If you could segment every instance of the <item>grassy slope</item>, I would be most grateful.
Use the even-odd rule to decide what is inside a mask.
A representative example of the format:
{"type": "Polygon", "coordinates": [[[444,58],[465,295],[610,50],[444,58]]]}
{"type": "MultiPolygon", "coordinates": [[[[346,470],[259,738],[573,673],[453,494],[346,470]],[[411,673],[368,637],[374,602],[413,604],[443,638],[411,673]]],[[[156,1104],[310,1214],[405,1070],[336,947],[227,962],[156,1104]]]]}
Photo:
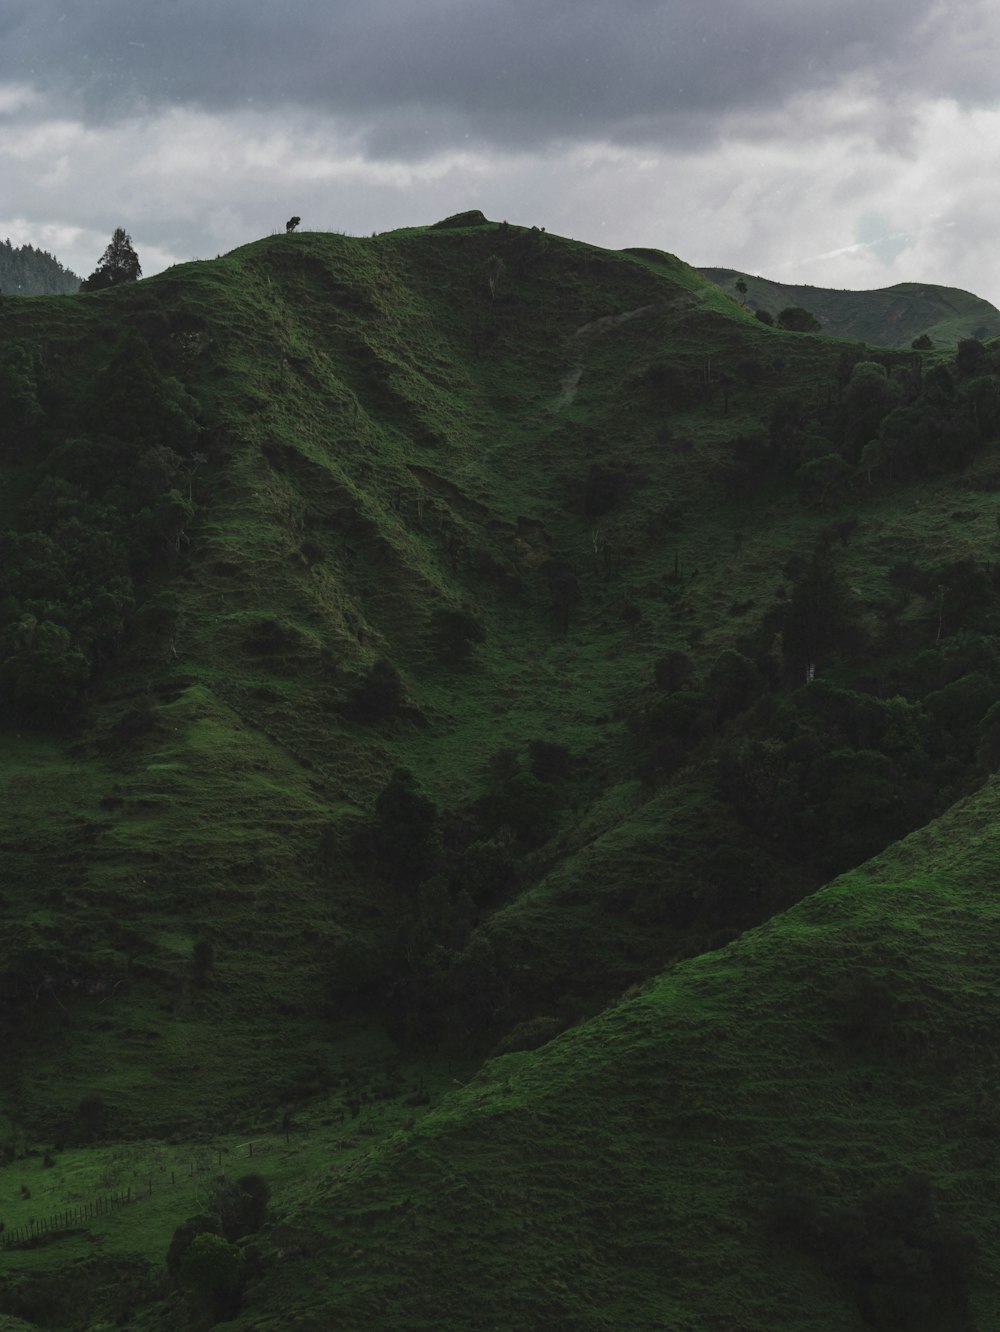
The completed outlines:
{"type": "MultiPolygon", "coordinates": [[[[970,1288],[975,1327],[991,1327],[1000,1319],[998,1248],[994,1031],[1000,1015],[994,968],[1000,789],[993,783],[935,824],[724,949],[680,964],[634,996],[534,1053],[497,1058],[410,1131],[385,1141],[361,1167],[334,1167],[288,1218],[302,1247],[271,1255],[267,1273],[238,1325],[252,1327],[532,1328],[833,1329],[864,1328],[850,1288],[768,1227],[775,1202],[802,1193],[827,1215],[919,1170],[934,1182],[940,1212],[980,1243],[970,1288]],[[850,990],[867,982],[896,1013],[877,1048],[851,1035],[850,990]]],[[[961,1327],[964,1321],[940,1313],[928,1326],[961,1327]]]]}
{"type": "MultiPolygon", "coordinates": [[[[351,991],[391,959],[399,897],[356,869],[351,834],[390,770],[403,761],[445,808],[483,790],[483,763],[498,746],[551,737],[569,745],[578,761],[557,840],[537,860],[534,888],[481,926],[509,975],[516,1015],[533,1012],[592,1013],[629,983],[711,943],[711,935],[664,922],[661,901],[696,890],[705,841],[746,837],[698,780],[652,796],[633,780],[620,718],[646,687],[654,659],[676,646],[706,665],[760,615],[789,555],[808,548],[823,520],[765,492],[735,501],[719,485],[737,435],[759,429],[777,389],[793,381],[809,396],[827,393],[840,347],[766,329],[681,262],[655,252],[615,255],[555,239],[520,272],[510,263],[493,304],[484,279],[486,260],[506,239],[494,227],[455,232],[414,231],[366,240],[308,235],[262,241],[214,263],[186,265],[129,290],[5,306],[3,335],[46,339],[76,376],[94,373],[123,322],[142,328],[163,368],[182,377],[203,404],[211,457],[197,479],[199,514],[185,560],[159,577],[182,601],[175,655],[137,639],[95,699],[91,722],[72,744],[7,735],[2,762],[6,919],[39,947],[55,980],[19,1011],[17,1058],[2,1092],[8,1134],[23,1145],[52,1143],[85,1095],[106,1100],[111,1137],[211,1134],[223,1145],[274,1128],[287,1108],[317,1094],[333,1125],[315,1139],[318,1160],[340,1151],[337,1125],[356,1084],[391,1108],[411,1095],[411,1071],[351,991]],[[369,663],[386,654],[403,673],[415,717],[367,729],[350,720],[342,706],[369,663]],[[429,647],[428,620],[436,605],[473,606],[489,632],[472,668],[442,673],[429,647]],[[718,387],[668,416],[637,384],[642,370],[664,355],[718,387]],[[582,599],[565,635],[554,626],[538,565],[548,553],[575,563],[582,599]],[[596,524],[582,512],[581,488],[594,461],[622,469],[632,480],[628,501],[596,524]],[[150,700],[156,726],[131,747],[109,739],[114,721],[140,697],[150,700]],[[199,937],[213,942],[218,964],[207,987],[192,983],[190,948],[199,937]],[[626,599],[644,612],[634,634],[620,619],[626,599]],[[615,557],[610,572],[595,550],[595,529],[615,557]],[[263,621],[280,623],[280,639],[261,640],[263,621]]],[[[970,492],[956,527],[952,480],[914,488],[914,502],[857,497],[861,521],[847,561],[864,598],[881,595],[880,568],[919,545],[958,558],[995,538],[991,496],[970,492]]],[[[189,1207],[178,1197],[133,1244],[110,1248],[146,1262],[189,1207]]],[[[315,1206],[294,1182],[277,1177],[276,1199],[288,1217],[315,1206]]],[[[751,920],[793,900],[811,885],[782,880],[779,865],[774,893],[751,920]]],[[[68,1250],[59,1245],[12,1263],[56,1270],[68,1250]]],[[[16,1225],[21,1163],[0,1173],[16,1225]]],[[[68,1176],[52,1173],[52,1206],[77,1200],[68,1176]]],[[[462,1098],[433,1122],[435,1143],[464,1112],[462,1098]]],[[[426,1059],[419,1072],[436,1088],[452,1074],[426,1059]]],[[[289,1297],[278,1265],[271,1307],[289,1297]]]]}
{"type": "Polygon", "coordinates": [[[1000,313],[989,302],[968,292],[921,283],[899,283],[890,288],[856,292],[780,283],[725,268],[705,268],[698,271],[728,292],[735,292],[735,281],[742,276],[749,286],[746,299],[750,309],[764,308],[774,315],[790,306],[802,306],[818,316],[826,334],[891,347],[907,347],[919,336],[926,333],[937,346],[954,347],[962,338],[985,338],[1000,335],[1000,313]]]}
{"type": "MultiPolygon", "coordinates": [[[[567,512],[567,493],[598,456],[644,465],[633,428],[601,401],[611,385],[685,318],[712,318],[720,297],[669,256],[647,265],[568,243],[520,288],[543,287],[537,306],[514,292],[500,353],[469,357],[469,347],[494,321],[479,268],[497,241],[491,234],[408,233],[371,242],[304,236],[253,245],[216,264],[188,265],[135,288],[81,299],[19,303],[9,314],[9,336],[51,338],[70,374],[91,375],[113,342],[105,315],[142,328],[165,368],[182,376],[204,403],[214,459],[199,481],[201,511],[186,565],[169,579],[183,606],[174,656],[137,644],[97,701],[96,725],[71,748],[25,740],[7,746],[4,775],[18,799],[5,808],[12,838],[10,915],[41,949],[56,949],[57,992],[32,1006],[58,1021],[12,1094],[16,1117],[52,1132],[84,1094],[99,1094],[115,1106],[122,1130],[142,1132],[209,1117],[214,1099],[204,1087],[195,1110],[184,1064],[130,1060],[125,1085],[107,1054],[106,1015],[79,1001],[79,982],[117,996],[111,1023],[160,1041],[165,1026],[178,1049],[215,1048],[210,1078],[239,1104],[264,1079],[252,1023],[232,1028],[234,1014],[258,1013],[265,1027],[288,1009],[312,1016],[329,989],[351,985],[384,941],[393,899],[375,900],[353,873],[347,844],[354,824],[395,762],[411,762],[434,797],[449,803],[476,789],[485,758],[499,745],[557,733],[594,766],[588,787],[599,790],[618,737],[607,721],[659,651],[654,620],[634,650],[617,616],[623,586],[597,578],[568,641],[555,632],[534,562],[546,548],[591,563],[591,522],[567,512]],[[364,730],[336,711],[367,664],[383,653],[393,658],[430,725],[364,730]],[[477,670],[441,676],[428,649],[427,617],[436,603],[481,606],[491,641],[477,670]],[[608,312],[664,305],[589,344],[577,402],[559,409],[560,381],[577,358],[574,329],[608,312]],[[122,711],[145,696],[157,725],[139,745],[117,748],[106,733],[122,711]],[[480,548],[525,581],[525,595],[507,604],[469,566],[480,548]],[[204,936],[220,958],[210,996],[190,995],[190,946],[204,936]],[[288,631],[278,650],[254,647],[256,628],[273,617],[288,631]],[[324,548],[321,560],[309,565],[298,550],[308,533],[324,548]],[[53,912],[70,914],[79,927],[70,939],[53,912]],[[39,852],[36,827],[60,830],[39,852]],[[49,1087],[38,1070],[59,1066],[49,1087]],[[540,526],[519,538],[523,518],[540,526]]],[[[656,513],[661,482],[645,500],[651,513],[608,521],[609,540],[656,513]]],[[[700,360],[703,333],[692,329],[688,358],[700,360]]],[[[673,466],[664,451],[649,460],[664,474],[673,466]]]]}

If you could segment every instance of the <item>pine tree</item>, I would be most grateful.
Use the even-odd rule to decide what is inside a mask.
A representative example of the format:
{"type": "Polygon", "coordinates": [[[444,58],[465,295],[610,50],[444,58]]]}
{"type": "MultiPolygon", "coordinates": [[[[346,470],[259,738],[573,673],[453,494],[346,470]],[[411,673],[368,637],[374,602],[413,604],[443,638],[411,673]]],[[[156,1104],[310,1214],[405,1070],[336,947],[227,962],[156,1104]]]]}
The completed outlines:
{"type": "Polygon", "coordinates": [[[94,291],[128,282],[135,282],[141,275],[141,268],[137,254],[133,248],[130,236],[121,228],[117,228],[96,269],[82,284],[81,291],[94,291]]]}
{"type": "Polygon", "coordinates": [[[65,268],[54,256],[27,244],[15,248],[9,238],[0,242],[0,293],[12,296],[33,296],[51,294],[72,294],[80,290],[80,277],[65,268]]]}

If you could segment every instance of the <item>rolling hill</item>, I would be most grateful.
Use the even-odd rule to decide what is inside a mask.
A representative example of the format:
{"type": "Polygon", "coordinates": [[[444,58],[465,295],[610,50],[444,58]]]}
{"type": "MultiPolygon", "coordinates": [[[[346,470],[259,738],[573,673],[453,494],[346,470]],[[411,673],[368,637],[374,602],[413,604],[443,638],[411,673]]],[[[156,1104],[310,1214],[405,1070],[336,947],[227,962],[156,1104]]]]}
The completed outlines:
{"type": "Polygon", "coordinates": [[[997,1318],[992,1082],[995,768],[1000,756],[1000,576],[996,569],[1000,360],[994,346],[919,354],[770,329],[691,267],[658,250],[611,252],[472,214],[376,237],[288,234],[106,292],[4,303],[0,310],[0,839],[0,1027],[7,1056],[0,1091],[0,1312],[34,1326],[487,1328],[974,1328],[997,1318]],[[248,1173],[270,1190],[268,1217],[232,1210],[248,1173]],[[207,1214],[205,1240],[177,1228],[207,1214]]]}
{"type": "Polygon", "coordinates": [[[992,304],[966,291],[923,283],[901,283],[881,290],[849,291],[781,283],[724,268],[703,268],[698,271],[725,290],[735,294],[735,282],[741,278],[747,283],[746,303],[751,310],[764,309],[776,317],[783,308],[805,307],[818,318],[826,335],[891,347],[908,348],[917,337],[928,336],[937,347],[955,347],[961,340],[971,338],[985,339],[1000,336],[1000,313],[992,304]]]}

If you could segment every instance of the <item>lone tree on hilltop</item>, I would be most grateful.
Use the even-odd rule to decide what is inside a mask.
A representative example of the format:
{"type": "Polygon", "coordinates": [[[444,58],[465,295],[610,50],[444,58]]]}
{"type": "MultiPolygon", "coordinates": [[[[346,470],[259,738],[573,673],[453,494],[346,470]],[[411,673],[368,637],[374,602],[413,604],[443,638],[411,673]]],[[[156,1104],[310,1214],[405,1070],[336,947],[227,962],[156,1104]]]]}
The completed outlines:
{"type": "Polygon", "coordinates": [[[297,228],[301,221],[300,216],[292,216],[286,223],[286,233],[291,233],[297,228]]]}
{"type": "Polygon", "coordinates": [[[81,291],[94,291],[121,284],[136,281],[141,275],[141,266],[130,237],[123,228],[117,228],[96,269],[81,285],[81,291]]]}

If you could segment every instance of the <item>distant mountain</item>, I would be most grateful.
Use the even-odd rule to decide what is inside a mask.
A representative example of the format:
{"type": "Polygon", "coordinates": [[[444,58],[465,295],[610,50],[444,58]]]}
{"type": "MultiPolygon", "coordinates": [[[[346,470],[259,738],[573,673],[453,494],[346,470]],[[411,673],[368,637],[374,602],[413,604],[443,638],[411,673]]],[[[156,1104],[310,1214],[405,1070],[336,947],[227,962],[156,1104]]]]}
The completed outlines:
{"type": "Polygon", "coordinates": [[[79,276],[67,269],[51,254],[28,245],[14,247],[9,239],[0,243],[0,292],[6,295],[18,295],[75,294],[79,289],[81,281],[79,276]]]}
{"type": "Polygon", "coordinates": [[[764,309],[775,316],[789,306],[802,306],[818,317],[827,335],[890,347],[907,347],[924,333],[938,346],[955,346],[962,338],[984,338],[1000,335],[1000,311],[987,301],[963,290],[920,283],[902,283],[885,289],[854,291],[784,284],[726,268],[700,268],[701,274],[727,291],[735,294],[735,284],[741,277],[747,284],[746,303],[751,310],[764,309]]]}

